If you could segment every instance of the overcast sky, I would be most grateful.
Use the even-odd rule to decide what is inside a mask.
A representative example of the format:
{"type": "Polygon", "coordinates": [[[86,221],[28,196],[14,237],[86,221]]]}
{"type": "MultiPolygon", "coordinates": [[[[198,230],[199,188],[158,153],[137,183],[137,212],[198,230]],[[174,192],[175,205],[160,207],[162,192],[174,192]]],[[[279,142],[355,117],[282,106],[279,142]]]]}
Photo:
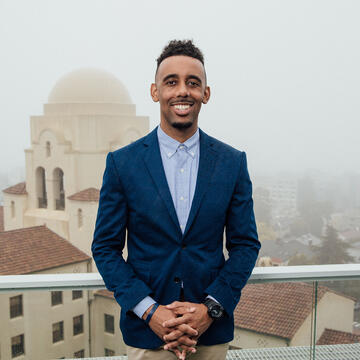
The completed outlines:
{"type": "Polygon", "coordinates": [[[257,173],[271,173],[283,170],[302,172],[307,169],[317,169],[335,174],[350,170],[360,171],[360,46],[360,0],[309,0],[217,1],[123,0],[110,1],[72,0],[0,0],[0,172],[7,172],[18,166],[24,166],[24,149],[30,146],[29,116],[42,114],[42,107],[55,83],[64,74],[80,67],[94,67],[110,71],[124,83],[137,107],[137,115],[150,116],[150,128],[155,127],[159,120],[159,107],[149,97],[149,87],[154,77],[155,61],[164,45],[172,38],[192,38],[204,53],[209,84],[213,93],[210,101],[201,111],[199,124],[203,130],[247,153],[250,170],[257,173]]]}

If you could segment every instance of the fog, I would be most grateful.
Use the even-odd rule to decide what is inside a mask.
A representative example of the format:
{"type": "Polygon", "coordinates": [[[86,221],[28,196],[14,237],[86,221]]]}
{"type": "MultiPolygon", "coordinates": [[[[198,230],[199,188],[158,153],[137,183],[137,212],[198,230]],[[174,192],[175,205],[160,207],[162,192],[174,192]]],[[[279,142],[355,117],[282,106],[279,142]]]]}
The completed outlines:
{"type": "Polygon", "coordinates": [[[360,130],[360,50],[359,46],[360,24],[360,2],[343,0],[261,1],[153,1],[27,0],[0,0],[0,117],[0,173],[11,173],[24,166],[24,149],[30,146],[29,116],[42,114],[42,107],[55,83],[64,74],[80,67],[94,67],[110,71],[124,83],[137,107],[137,114],[149,116],[151,129],[159,123],[159,107],[149,97],[149,88],[154,77],[155,61],[165,44],[171,39],[191,38],[204,53],[208,80],[212,93],[210,101],[201,111],[199,125],[205,132],[247,152],[251,173],[264,174],[286,171],[300,173],[310,169],[327,173],[359,172],[360,147],[358,141],[360,130]]]}

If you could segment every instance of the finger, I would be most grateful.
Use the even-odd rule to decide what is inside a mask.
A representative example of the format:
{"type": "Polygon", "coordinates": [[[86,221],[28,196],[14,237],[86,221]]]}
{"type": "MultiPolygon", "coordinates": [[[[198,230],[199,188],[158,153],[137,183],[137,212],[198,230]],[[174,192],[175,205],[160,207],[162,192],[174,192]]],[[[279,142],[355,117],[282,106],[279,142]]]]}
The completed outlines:
{"type": "MultiPolygon", "coordinates": [[[[191,325],[186,324],[182,324],[180,325],[176,328],[184,334],[186,334],[190,336],[196,336],[198,335],[198,331],[190,326],[191,325]]],[[[181,336],[180,334],[179,336],[181,336]]]]}
{"type": "MultiPolygon", "coordinates": [[[[188,338],[189,340],[188,344],[181,343],[181,342],[177,340],[172,342],[170,342],[164,345],[164,350],[168,350],[173,351],[176,349],[182,348],[189,352],[194,352],[195,349],[195,351],[197,350],[193,347],[196,345],[196,341],[192,340],[188,338]]],[[[185,338],[181,341],[186,342],[185,338]]]]}
{"type": "Polygon", "coordinates": [[[177,339],[177,340],[180,344],[181,347],[185,346],[190,347],[194,347],[197,343],[197,341],[188,337],[189,336],[182,336],[177,339]]]}
{"type": "Polygon", "coordinates": [[[185,360],[186,356],[186,354],[184,357],[183,351],[177,350],[179,349],[174,349],[173,351],[179,360],[185,360]]]}
{"type": "Polygon", "coordinates": [[[168,334],[164,335],[163,338],[165,342],[174,341],[178,339],[178,338],[184,334],[182,331],[178,330],[174,330],[168,334]]]}
{"type": "Polygon", "coordinates": [[[172,309],[175,314],[178,315],[183,315],[187,313],[192,313],[196,311],[196,308],[194,307],[189,307],[181,306],[183,307],[179,307],[172,309]]]}
{"type": "Polygon", "coordinates": [[[163,323],[163,327],[172,327],[180,325],[186,323],[190,318],[191,317],[187,316],[188,314],[183,315],[183,316],[168,320],[163,323]]]}
{"type": "Polygon", "coordinates": [[[183,302],[175,301],[173,303],[166,305],[166,308],[171,309],[178,308],[176,307],[184,306],[184,303],[183,302]]]}

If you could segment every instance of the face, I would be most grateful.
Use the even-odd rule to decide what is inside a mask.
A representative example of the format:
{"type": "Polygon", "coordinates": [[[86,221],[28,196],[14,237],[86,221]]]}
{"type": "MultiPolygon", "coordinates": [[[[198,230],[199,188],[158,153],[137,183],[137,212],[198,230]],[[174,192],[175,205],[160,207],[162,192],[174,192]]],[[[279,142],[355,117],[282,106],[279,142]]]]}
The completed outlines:
{"type": "Polygon", "coordinates": [[[210,89],[206,84],[206,80],[205,71],[202,63],[197,59],[187,56],[179,55],[169,57],[162,61],[159,67],[156,75],[155,82],[151,87],[151,95],[154,101],[160,103],[161,123],[163,130],[171,129],[184,130],[188,129],[193,130],[197,129],[198,117],[202,104],[208,103],[210,95],[210,89]]]}

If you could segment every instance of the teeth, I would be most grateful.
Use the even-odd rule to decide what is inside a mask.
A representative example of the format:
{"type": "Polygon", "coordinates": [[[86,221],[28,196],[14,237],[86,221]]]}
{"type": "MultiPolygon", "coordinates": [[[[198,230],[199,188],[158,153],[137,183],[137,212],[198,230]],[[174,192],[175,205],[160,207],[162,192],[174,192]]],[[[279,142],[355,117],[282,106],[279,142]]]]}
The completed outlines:
{"type": "Polygon", "coordinates": [[[179,105],[175,105],[175,108],[179,110],[185,110],[189,108],[190,106],[191,105],[177,104],[179,105]]]}

